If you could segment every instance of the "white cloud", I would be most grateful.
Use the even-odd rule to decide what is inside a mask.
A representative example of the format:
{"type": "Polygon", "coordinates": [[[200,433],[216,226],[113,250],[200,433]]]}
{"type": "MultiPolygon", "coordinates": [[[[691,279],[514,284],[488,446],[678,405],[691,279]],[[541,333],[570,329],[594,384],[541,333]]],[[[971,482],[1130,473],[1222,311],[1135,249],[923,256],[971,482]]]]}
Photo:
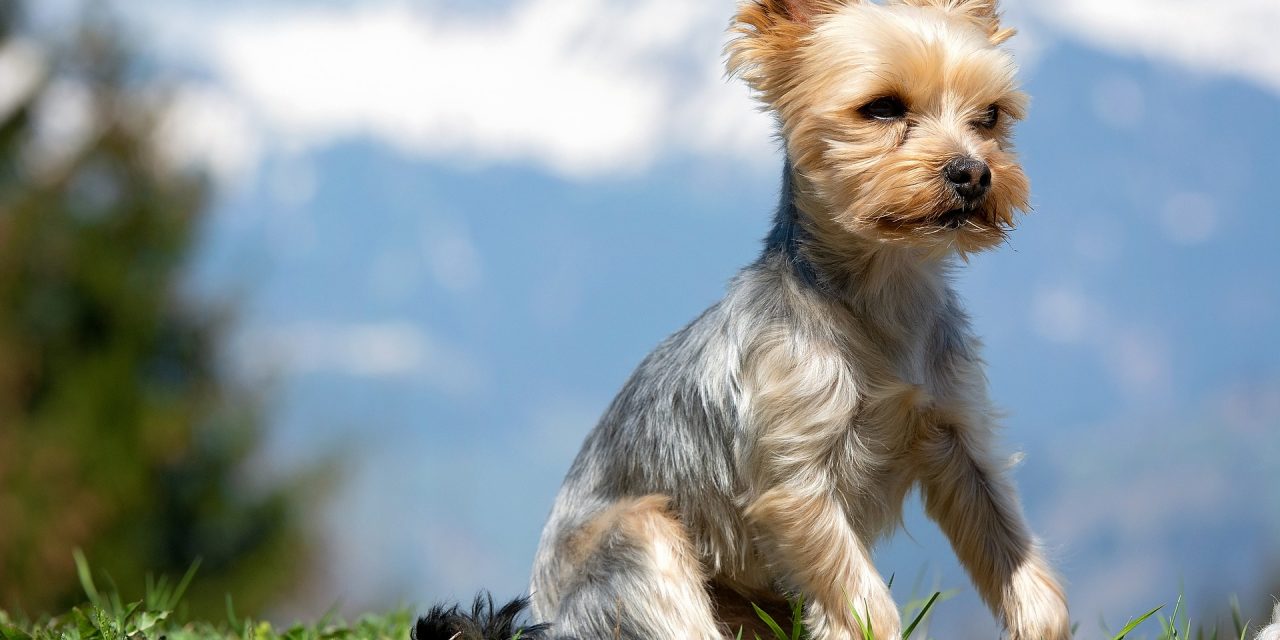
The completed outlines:
{"type": "Polygon", "coordinates": [[[1067,285],[1041,286],[1034,294],[1030,311],[1031,325],[1038,335],[1048,341],[1086,348],[1096,354],[1099,363],[1131,400],[1144,400],[1167,395],[1172,386],[1171,373],[1174,355],[1171,346],[1157,327],[1141,325],[1110,314],[1105,303],[1086,293],[1080,288],[1067,285]]]}
{"type": "MultiPolygon", "coordinates": [[[[413,155],[456,159],[463,162],[531,161],[570,177],[641,169],[673,142],[679,147],[675,132],[687,133],[692,144],[701,140],[694,122],[717,123],[722,103],[710,100],[720,79],[690,87],[677,76],[680,64],[717,42],[721,12],[674,0],[650,0],[629,6],[594,0],[536,0],[520,4],[495,22],[451,19],[397,5],[282,11],[273,16],[246,14],[229,19],[215,29],[210,46],[213,67],[272,131],[299,145],[310,146],[349,136],[372,136],[413,155]]],[[[729,104],[732,123],[741,122],[740,105],[729,104]]]]}
{"type": "Polygon", "coordinates": [[[1031,13],[1046,21],[1052,29],[1095,47],[1127,55],[1138,54],[1203,72],[1236,76],[1280,94],[1280,39],[1275,37],[1276,26],[1280,24],[1280,2],[1269,0],[1039,0],[1033,4],[1031,13]]]}
{"type": "Polygon", "coordinates": [[[193,19],[192,13],[156,5],[140,10],[142,22],[158,34],[184,32],[184,38],[160,37],[157,41],[169,57],[205,65],[236,104],[227,104],[221,96],[198,90],[179,105],[196,144],[178,138],[184,151],[208,154],[222,174],[234,174],[244,158],[245,123],[257,128],[257,137],[296,153],[348,138],[370,137],[415,157],[429,157],[462,164],[520,162],[537,164],[569,178],[641,171],[662,153],[681,151],[762,161],[774,157],[770,118],[756,111],[742,83],[724,79],[720,50],[731,3],[691,3],[680,0],[644,0],[627,4],[606,0],[524,0],[489,18],[461,17],[390,1],[354,6],[279,7],[264,9],[242,4],[193,19]]]}
{"type": "Polygon", "coordinates": [[[283,369],[296,374],[331,374],[362,378],[420,378],[448,392],[464,393],[476,388],[482,376],[479,365],[468,355],[440,343],[414,324],[401,321],[341,324],[343,323],[309,322],[254,330],[241,337],[237,352],[241,364],[256,374],[268,374],[283,369]]]}
{"type": "MultiPolygon", "coordinates": [[[[198,133],[192,151],[208,153],[221,173],[232,174],[257,154],[250,140],[297,152],[352,138],[371,138],[412,155],[462,164],[531,163],[573,178],[641,171],[665,153],[692,153],[763,165],[776,157],[769,117],[757,111],[741,82],[723,79],[720,50],[733,1],[698,3],[681,0],[514,0],[509,7],[474,15],[453,15],[437,5],[417,5],[396,0],[358,4],[276,5],[241,3],[209,9],[149,2],[130,8],[169,57],[207,68],[234,104],[210,95],[190,108],[193,129],[225,131],[225,137],[198,133]]],[[[1204,72],[1233,75],[1280,93],[1280,41],[1269,32],[1280,20],[1280,4],[1272,0],[1043,0],[1010,6],[1011,20],[1024,31],[1013,46],[1028,65],[1063,35],[1121,55],[1142,55],[1204,72]]],[[[1113,78],[1098,85],[1094,101],[1100,117],[1115,127],[1131,126],[1144,113],[1143,97],[1133,84],[1113,78]]]]}
{"type": "Polygon", "coordinates": [[[1065,287],[1041,288],[1035,292],[1032,304],[1032,325],[1041,336],[1053,342],[1068,343],[1081,343],[1089,337],[1091,332],[1098,330],[1103,323],[1100,307],[1097,303],[1076,289],[1065,287]]]}
{"type": "Polygon", "coordinates": [[[263,149],[251,115],[238,98],[221,88],[208,83],[194,84],[183,86],[173,98],[157,132],[157,141],[160,149],[170,161],[184,167],[205,166],[223,183],[237,183],[252,176],[263,149]]]}
{"type": "Polygon", "coordinates": [[[1113,377],[1131,396],[1149,400],[1153,397],[1167,397],[1172,389],[1172,355],[1168,340],[1164,338],[1159,329],[1154,327],[1117,327],[1110,329],[1112,333],[1104,338],[1105,346],[1103,351],[1104,361],[1113,377]]]}
{"type": "Polygon", "coordinates": [[[1190,192],[1183,192],[1172,195],[1166,202],[1160,213],[1161,228],[1168,239],[1176,244],[1191,245],[1203,243],[1212,237],[1218,226],[1217,208],[1212,198],[1202,193],[1190,192]]]}
{"type": "Polygon", "coordinates": [[[1213,422],[1240,435],[1239,441],[1251,443],[1250,449],[1268,459],[1280,461],[1280,441],[1269,436],[1280,423],[1280,380],[1251,380],[1230,386],[1221,391],[1214,400],[1216,412],[1213,422]]]}

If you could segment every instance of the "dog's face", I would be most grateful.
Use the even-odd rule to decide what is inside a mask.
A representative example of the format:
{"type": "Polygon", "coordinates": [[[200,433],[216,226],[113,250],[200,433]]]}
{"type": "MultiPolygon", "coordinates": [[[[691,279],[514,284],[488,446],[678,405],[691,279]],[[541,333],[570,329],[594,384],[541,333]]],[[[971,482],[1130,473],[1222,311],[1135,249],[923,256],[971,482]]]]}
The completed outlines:
{"type": "Polygon", "coordinates": [[[861,237],[898,244],[971,252],[997,245],[1013,225],[1015,214],[1028,207],[1028,183],[1009,142],[1013,122],[1023,116],[1027,98],[1017,90],[1013,59],[997,46],[1013,33],[1000,26],[994,0],[887,0],[886,5],[856,0],[751,0],[742,6],[734,24],[739,36],[730,46],[730,70],[743,76],[778,115],[790,160],[814,193],[829,219],[823,225],[861,237]]]}

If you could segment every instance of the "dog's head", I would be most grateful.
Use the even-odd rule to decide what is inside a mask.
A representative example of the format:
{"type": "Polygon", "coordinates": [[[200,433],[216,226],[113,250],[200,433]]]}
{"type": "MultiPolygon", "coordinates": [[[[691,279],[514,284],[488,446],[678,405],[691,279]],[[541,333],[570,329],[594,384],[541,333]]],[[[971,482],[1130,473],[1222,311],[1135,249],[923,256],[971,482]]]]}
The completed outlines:
{"type": "Polygon", "coordinates": [[[973,252],[999,244],[1019,211],[1027,209],[1029,185],[1011,146],[1012,123],[1023,116],[1027,99],[1017,88],[1013,59],[999,46],[1014,33],[1001,25],[995,0],[806,0],[750,0],[742,4],[732,26],[737,35],[729,46],[729,71],[742,76],[778,116],[789,156],[807,191],[799,197],[815,199],[825,219],[818,222],[841,233],[897,244],[973,252]]]}

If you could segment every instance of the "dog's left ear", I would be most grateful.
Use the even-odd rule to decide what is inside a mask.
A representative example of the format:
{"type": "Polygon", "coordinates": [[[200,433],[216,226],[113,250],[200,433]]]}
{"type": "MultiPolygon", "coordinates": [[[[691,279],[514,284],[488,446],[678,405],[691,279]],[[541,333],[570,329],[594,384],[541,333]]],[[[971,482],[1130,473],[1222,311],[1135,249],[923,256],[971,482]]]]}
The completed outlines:
{"type": "Polygon", "coordinates": [[[759,93],[765,102],[776,106],[776,101],[791,90],[799,76],[799,52],[817,24],[845,6],[858,3],[863,0],[742,0],[730,28],[734,36],[727,47],[729,72],[742,78],[759,93]]]}
{"type": "Polygon", "coordinates": [[[1015,29],[1002,26],[1000,13],[997,0],[899,0],[904,4],[915,6],[934,7],[965,18],[973,22],[987,33],[989,41],[994,45],[998,45],[1006,41],[1016,33],[1015,29]]]}

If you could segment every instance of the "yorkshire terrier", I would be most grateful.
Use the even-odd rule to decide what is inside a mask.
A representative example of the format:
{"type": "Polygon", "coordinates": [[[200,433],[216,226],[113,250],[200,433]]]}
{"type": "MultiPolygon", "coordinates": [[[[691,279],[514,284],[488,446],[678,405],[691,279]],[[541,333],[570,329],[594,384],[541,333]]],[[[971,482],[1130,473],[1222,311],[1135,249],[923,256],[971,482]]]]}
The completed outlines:
{"type": "Polygon", "coordinates": [[[1013,640],[1066,640],[1071,634],[1065,594],[1023,516],[1006,458],[997,452],[995,418],[975,334],[947,275],[960,259],[1001,244],[1028,201],[1028,183],[1011,145],[1012,125],[1023,116],[1028,99],[1018,90],[1014,60],[999,46],[1010,37],[993,0],[748,0],[738,8],[729,49],[729,71],[747,81],[778,120],[787,157],[777,215],[761,256],[739,273],[723,299],[663,343],[641,363],[587,440],[568,473],[542,535],[531,580],[534,618],[552,623],[554,634],[583,639],[722,639],[757,623],[752,603],[781,616],[790,597],[803,601],[803,621],[814,639],[899,638],[899,610],[872,560],[872,546],[897,528],[905,495],[918,486],[927,513],[944,531],[979,592],[1013,640]]]}

